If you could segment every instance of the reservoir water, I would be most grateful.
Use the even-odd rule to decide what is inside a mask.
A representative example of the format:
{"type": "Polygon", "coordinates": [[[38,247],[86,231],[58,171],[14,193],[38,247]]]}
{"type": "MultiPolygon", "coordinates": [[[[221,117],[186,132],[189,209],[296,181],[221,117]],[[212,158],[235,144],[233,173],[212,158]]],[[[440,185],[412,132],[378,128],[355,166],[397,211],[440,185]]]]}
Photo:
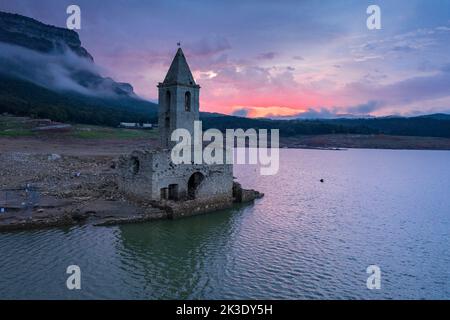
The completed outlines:
{"type": "Polygon", "coordinates": [[[280,153],[280,170],[276,176],[260,176],[258,168],[250,166],[235,166],[235,175],[244,187],[256,189],[265,193],[265,197],[251,205],[236,207],[231,210],[178,220],[108,227],[83,226],[70,228],[0,233],[0,299],[267,299],[450,299],[450,151],[358,150],[336,151],[282,149],[280,153]],[[68,290],[66,286],[66,267],[77,264],[81,269],[81,290],[68,290]],[[378,265],[381,270],[381,289],[369,290],[366,285],[368,265],[378,265]]]}

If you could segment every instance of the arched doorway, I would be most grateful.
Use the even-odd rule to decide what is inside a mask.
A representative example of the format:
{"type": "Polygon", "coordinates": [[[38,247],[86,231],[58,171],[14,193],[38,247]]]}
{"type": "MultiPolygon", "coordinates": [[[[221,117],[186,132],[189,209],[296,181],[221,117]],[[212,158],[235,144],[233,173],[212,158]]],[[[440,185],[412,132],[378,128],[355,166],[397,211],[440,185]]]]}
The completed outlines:
{"type": "Polygon", "coordinates": [[[199,172],[194,172],[196,173],[192,174],[188,181],[188,198],[191,199],[195,199],[196,197],[196,193],[199,186],[204,179],[204,175],[203,174],[199,172]]]}

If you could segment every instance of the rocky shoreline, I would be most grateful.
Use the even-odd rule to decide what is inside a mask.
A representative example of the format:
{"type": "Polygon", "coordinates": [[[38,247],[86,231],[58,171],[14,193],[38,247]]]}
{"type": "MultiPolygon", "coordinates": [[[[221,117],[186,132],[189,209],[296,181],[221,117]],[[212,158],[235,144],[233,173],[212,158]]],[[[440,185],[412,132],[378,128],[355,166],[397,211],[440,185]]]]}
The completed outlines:
{"type": "MultiPolygon", "coordinates": [[[[119,224],[145,222],[155,220],[186,216],[191,214],[184,214],[181,210],[192,210],[187,203],[140,203],[131,201],[123,196],[118,190],[116,178],[116,158],[112,156],[83,156],[50,154],[4,153],[0,155],[1,164],[0,171],[0,231],[6,231],[80,225],[89,224],[96,226],[106,226],[119,224]]],[[[236,181],[234,185],[235,202],[250,202],[264,195],[256,191],[243,189],[236,181]]],[[[207,204],[199,213],[214,211],[214,204],[207,204]]]]}

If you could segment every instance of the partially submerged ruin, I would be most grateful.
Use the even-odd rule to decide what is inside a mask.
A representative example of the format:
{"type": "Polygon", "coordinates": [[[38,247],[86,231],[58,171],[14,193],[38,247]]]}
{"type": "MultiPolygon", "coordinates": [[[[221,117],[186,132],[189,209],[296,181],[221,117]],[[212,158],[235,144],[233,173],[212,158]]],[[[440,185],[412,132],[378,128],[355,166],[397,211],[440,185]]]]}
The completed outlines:
{"type": "Polygon", "coordinates": [[[200,86],[195,82],[181,47],[179,48],[163,82],[158,84],[159,96],[159,112],[158,125],[160,132],[160,148],[149,150],[137,150],[126,156],[122,156],[119,160],[118,167],[119,172],[118,185],[120,191],[133,201],[148,202],[164,208],[170,212],[171,217],[177,217],[202,213],[231,207],[232,203],[251,200],[262,195],[254,191],[247,191],[240,188],[239,184],[233,182],[233,166],[224,161],[223,164],[174,164],[171,158],[171,148],[176,144],[171,139],[171,135],[174,130],[182,128],[194,136],[194,122],[199,120],[199,96],[200,86]]]}
{"type": "Polygon", "coordinates": [[[119,157],[105,150],[105,154],[96,156],[90,152],[76,152],[68,147],[70,152],[57,154],[51,145],[51,154],[41,153],[32,154],[25,152],[0,154],[0,160],[4,164],[0,169],[0,231],[86,224],[100,226],[149,221],[153,220],[177,218],[229,208],[236,202],[249,202],[263,195],[253,190],[245,190],[233,179],[233,164],[174,164],[171,158],[171,149],[175,142],[169,140],[174,129],[182,128],[192,133],[194,129],[194,123],[199,117],[199,86],[195,83],[184,56],[183,51],[179,49],[163,82],[159,84],[159,121],[160,139],[158,148],[147,142],[148,148],[139,146],[130,153],[131,148],[118,154],[128,153],[119,157]]]}

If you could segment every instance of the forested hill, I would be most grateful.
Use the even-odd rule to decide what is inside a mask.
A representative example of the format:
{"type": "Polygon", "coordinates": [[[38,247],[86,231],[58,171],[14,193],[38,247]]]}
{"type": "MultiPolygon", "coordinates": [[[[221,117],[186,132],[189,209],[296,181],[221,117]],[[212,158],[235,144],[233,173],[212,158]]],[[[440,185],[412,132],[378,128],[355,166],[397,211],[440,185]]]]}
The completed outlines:
{"type": "Polygon", "coordinates": [[[22,116],[30,116],[36,118],[47,118],[54,121],[100,125],[112,126],[116,126],[121,122],[157,122],[157,105],[147,101],[135,98],[131,98],[126,96],[120,97],[98,97],[85,95],[72,91],[57,91],[42,87],[31,82],[7,76],[0,74],[0,114],[5,112],[10,114],[22,116]]]}
{"type": "MultiPolygon", "coordinates": [[[[38,118],[49,118],[56,121],[113,126],[117,126],[121,121],[128,122],[157,122],[157,105],[140,99],[93,97],[84,95],[74,92],[58,92],[38,86],[31,82],[0,75],[0,113],[6,112],[17,115],[31,116],[38,118]]],[[[444,114],[438,114],[415,117],[393,117],[362,119],[327,119],[305,120],[285,120],[253,119],[209,113],[200,113],[204,129],[211,128],[217,128],[221,130],[240,128],[246,129],[253,128],[280,129],[280,135],[286,137],[298,135],[337,134],[376,134],[437,137],[445,137],[450,138],[450,115],[444,114]]]]}
{"type": "Polygon", "coordinates": [[[338,134],[380,134],[393,135],[416,136],[443,137],[450,138],[450,115],[444,114],[429,115],[414,117],[386,117],[363,119],[326,119],[304,120],[280,120],[258,119],[251,119],[229,116],[217,116],[205,115],[203,118],[203,124],[204,128],[216,128],[223,130],[230,128],[256,128],[279,129],[280,135],[285,137],[299,135],[338,134]]]}
{"type": "Polygon", "coordinates": [[[130,84],[116,81],[108,77],[102,76],[91,55],[82,45],[78,35],[75,31],[48,25],[31,18],[16,14],[0,12],[0,113],[6,112],[17,115],[24,115],[51,119],[57,121],[74,122],[115,126],[121,121],[130,121],[147,122],[156,120],[157,105],[138,97],[130,84]]]}
{"type": "MultiPolygon", "coordinates": [[[[10,114],[40,118],[48,118],[55,121],[112,126],[116,126],[121,122],[157,122],[157,104],[140,99],[134,92],[132,86],[100,75],[91,55],[82,45],[78,35],[75,31],[48,25],[21,15],[0,12],[0,113],[6,112],[10,114]]],[[[337,134],[375,134],[442,137],[450,137],[450,115],[440,114],[407,118],[397,117],[366,119],[288,120],[252,119],[208,113],[202,113],[201,118],[204,122],[204,129],[213,127],[223,130],[230,128],[253,128],[280,129],[280,135],[286,137],[300,135],[337,134]]]]}

